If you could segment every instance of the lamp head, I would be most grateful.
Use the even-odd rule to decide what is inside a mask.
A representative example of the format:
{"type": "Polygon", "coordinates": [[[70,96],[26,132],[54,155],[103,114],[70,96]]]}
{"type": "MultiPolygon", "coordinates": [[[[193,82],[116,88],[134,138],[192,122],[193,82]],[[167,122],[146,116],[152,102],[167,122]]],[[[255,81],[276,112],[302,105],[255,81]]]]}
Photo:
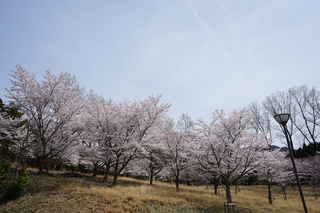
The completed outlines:
{"type": "Polygon", "coordinates": [[[283,113],[281,114],[276,114],[274,117],[277,122],[282,125],[286,125],[286,124],[288,121],[290,117],[290,114],[288,113],[283,113]]]}

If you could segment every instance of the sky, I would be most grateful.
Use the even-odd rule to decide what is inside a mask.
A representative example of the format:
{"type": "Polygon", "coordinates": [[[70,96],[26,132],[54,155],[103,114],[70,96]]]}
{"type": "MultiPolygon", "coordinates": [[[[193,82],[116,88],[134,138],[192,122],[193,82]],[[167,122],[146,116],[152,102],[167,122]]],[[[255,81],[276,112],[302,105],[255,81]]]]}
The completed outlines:
{"type": "Polygon", "coordinates": [[[144,99],[152,95],[162,94],[161,102],[172,104],[168,113],[171,118],[178,119],[182,113],[186,113],[194,120],[200,118],[209,122],[214,111],[222,109],[229,111],[245,107],[255,101],[261,102],[276,91],[286,91],[293,86],[305,85],[318,88],[320,80],[320,1],[315,0],[188,0],[15,0],[0,0],[0,98],[7,101],[5,88],[11,88],[10,74],[17,64],[40,76],[49,68],[55,75],[65,71],[76,76],[78,83],[88,91],[92,90],[105,98],[116,101],[144,99]]]}

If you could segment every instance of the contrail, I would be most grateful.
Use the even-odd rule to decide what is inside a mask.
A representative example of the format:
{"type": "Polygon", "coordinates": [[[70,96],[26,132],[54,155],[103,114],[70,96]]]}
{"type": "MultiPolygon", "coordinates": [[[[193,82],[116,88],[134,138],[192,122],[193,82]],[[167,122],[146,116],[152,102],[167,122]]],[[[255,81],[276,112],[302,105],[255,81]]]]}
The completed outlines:
{"type": "MultiPolygon", "coordinates": [[[[184,0],[185,2],[191,10],[192,12],[200,23],[210,34],[216,44],[225,58],[232,64],[234,68],[236,73],[241,77],[244,84],[252,91],[253,91],[254,95],[256,98],[258,97],[251,85],[246,78],[246,77],[233,62],[234,61],[230,58],[222,44],[217,39],[212,31],[204,21],[200,18],[192,4],[189,0],[184,0]]],[[[222,9],[225,11],[225,10],[223,7],[222,9]]]]}
{"type": "Polygon", "coordinates": [[[231,58],[228,55],[225,50],[223,46],[217,39],[212,31],[204,21],[200,18],[195,9],[189,0],[185,0],[186,3],[191,10],[192,12],[200,23],[210,34],[216,44],[219,48],[222,53],[229,62],[232,62],[231,58]]]}

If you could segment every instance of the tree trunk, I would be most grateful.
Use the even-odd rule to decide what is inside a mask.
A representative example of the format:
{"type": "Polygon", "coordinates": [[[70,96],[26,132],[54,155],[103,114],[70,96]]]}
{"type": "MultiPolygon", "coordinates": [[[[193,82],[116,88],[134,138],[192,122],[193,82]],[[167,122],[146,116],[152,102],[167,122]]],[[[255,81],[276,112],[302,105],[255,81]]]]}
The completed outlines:
{"type": "Polygon", "coordinates": [[[19,174],[19,170],[20,166],[21,158],[18,157],[17,159],[17,163],[15,171],[14,179],[16,179],[17,178],[19,174]]]}
{"type": "Polygon", "coordinates": [[[94,163],[93,162],[94,167],[93,165],[93,172],[92,177],[96,177],[98,168],[96,164],[94,163]]]}
{"type": "Polygon", "coordinates": [[[150,185],[154,184],[153,183],[153,180],[154,176],[153,172],[151,172],[150,177],[150,185]]]}
{"type": "Polygon", "coordinates": [[[116,186],[117,184],[117,179],[119,175],[118,172],[118,168],[119,164],[118,163],[118,158],[114,168],[114,175],[113,182],[113,186],[116,186]]]}
{"type": "Polygon", "coordinates": [[[268,182],[267,184],[268,190],[268,199],[269,205],[272,205],[273,203],[272,195],[271,190],[271,185],[272,187],[271,183],[268,182]]]}
{"type": "Polygon", "coordinates": [[[239,185],[237,185],[239,184],[235,185],[235,193],[237,196],[237,193],[241,191],[239,185]]]}
{"type": "Polygon", "coordinates": [[[175,181],[176,188],[176,192],[179,192],[179,179],[178,177],[175,181]]]}
{"type": "Polygon", "coordinates": [[[176,192],[180,191],[179,190],[179,171],[177,171],[175,181],[176,188],[176,192]]]}
{"type": "Polygon", "coordinates": [[[42,156],[39,160],[39,169],[38,174],[43,174],[43,170],[45,165],[45,160],[42,156]]]}
{"type": "Polygon", "coordinates": [[[215,183],[214,186],[214,194],[217,195],[218,195],[218,189],[219,183],[215,183]]]}
{"type": "Polygon", "coordinates": [[[116,186],[117,184],[117,179],[119,175],[116,173],[115,172],[113,182],[113,186],[116,186]]]}
{"type": "Polygon", "coordinates": [[[226,192],[226,197],[227,203],[232,203],[231,190],[230,191],[231,185],[229,181],[230,180],[225,180],[226,182],[225,188],[226,192]]]}
{"type": "Polygon", "coordinates": [[[106,182],[107,184],[108,180],[108,176],[110,171],[111,165],[111,164],[106,162],[105,164],[106,166],[105,173],[104,177],[103,182],[106,182]]]}
{"type": "Polygon", "coordinates": [[[318,198],[319,195],[317,194],[316,185],[317,184],[313,184],[313,187],[315,199],[319,199],[318,198]]]}
{"type": "Polygon", "coordinates": [[[104,179],[103,177],[103,182],[106,183],[108,182],[108,173],[110,172],[105,172],[104,179]]]}
{"type": "Polygon", "coordinates": [[[50,158],[48,162],[47,160],[46,170],[47,174],[49,173],[51,162],[52,159],[50,158]]]}
{"type": "Polygon", "coordinates": [[[285,202],[286,200],[287,202],[286,190],[287,186],[283,186],[281,187],[283,192],[285,202]]]}
{"type": "Polygon", "coordinates": [[[43,165],[40,165],[39,169],[38,174],[43,174],[43,165]]]}
{"type": "Polygon", "coordinates": [[[92,177],[96,177],[99,171],[99,169],[104,165],[99,163],[102,163],[100,162],[92,162],[93,164],[93,173],[92,177]]]}

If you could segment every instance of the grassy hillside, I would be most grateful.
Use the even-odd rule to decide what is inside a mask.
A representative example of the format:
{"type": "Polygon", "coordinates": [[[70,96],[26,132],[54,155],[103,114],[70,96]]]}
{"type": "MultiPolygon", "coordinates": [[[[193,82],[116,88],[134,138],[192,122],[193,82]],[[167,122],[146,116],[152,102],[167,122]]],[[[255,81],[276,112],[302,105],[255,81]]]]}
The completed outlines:
{"type": "MultiPolygon", "coordinates": [[[[213,195],[213,191],[212,187],[200,186],[181,186],[180,192],[176,192],[174,185],[157,182],[155,182],[153,186],[149,186],[147,181],[136,180],[129,178],[119,178],[119,186],[113,187],[107,184],[101,182],[102,177],[94,178],[78,174],[70,174],[56,173],[52,176],[44,175],[30,175],[30,185],[26,188],[25,195],[16,200],[0,205],[0,212],[42,212],[59,212],[64,213],[81,212],[85,213],[92,212],[106,212],[115,213],[130,212],[149,213],[182,212],[186,213],[197,212],[223,212],[224,194],[222,187],[217,195],[213,195]]],[[[267,201],[267,190],[266,186],[240,186],[241,191],[237,195],[233,192],[233,199],[237,204],[236,208],[237,212],[250,213],[264,213],[266,212],[289,213],[303,212],[303,210],[297,188],[288,188],[288,201],[283,201],[281,189],[275,186],[273,187],[275,201],[274,205],[270,206],[267,201]]],[[[314,199],[312,189],[304,186],[304,191],[309,212],[311,213],[320,212],[320,199],[314,199]]]]}

